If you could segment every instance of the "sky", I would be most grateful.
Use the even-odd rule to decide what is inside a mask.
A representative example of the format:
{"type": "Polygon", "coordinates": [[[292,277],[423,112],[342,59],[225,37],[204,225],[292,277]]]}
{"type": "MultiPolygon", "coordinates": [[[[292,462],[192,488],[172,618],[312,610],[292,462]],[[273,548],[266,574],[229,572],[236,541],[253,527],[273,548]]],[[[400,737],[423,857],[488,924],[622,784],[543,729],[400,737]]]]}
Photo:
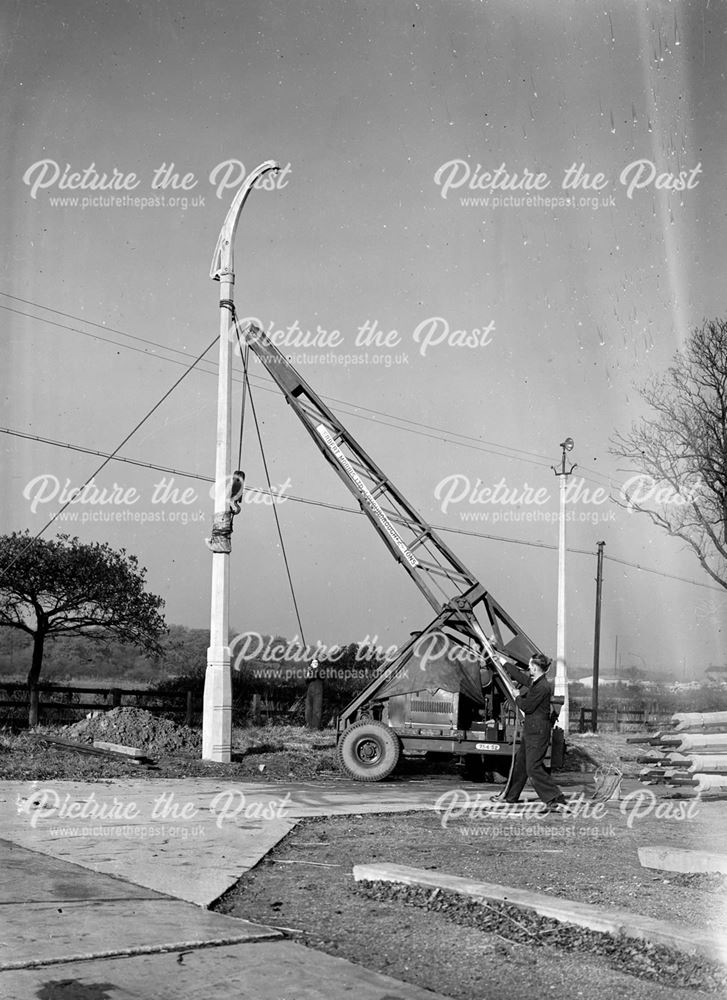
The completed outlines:
{"type": "MultiPolygon", "coordinates": [[[[610,452],[610,439],[648,414],[637,386],[662,371],[702,319],[724,316],[726,90],[722,57],[727,21],[725,5],[696,2],[566,2],[355,0],[148,3],[8,0],[0,5],[3,142],[0,178],[0,302],[3,385],[1,531],[39,530],[63,503],[62,486],[82,486],[102,459],[118,445],[217,335],[219,288],[208,276],[217,236],[239,182],[255,165],[273,158],[283,167],[274,186],[251,192],[236,239],[236,306],[241,317],[256,317],[427,521],[450,530],[443,537],[539,646],[554,654],[556,626],[559,444],[571,435],[578,488],[567,527],[567,656],[571,677],[591,672],[597,541],[605,541],[601,671],[632,666],[696,677],[711,664],[725,663],[725,597],[681,543],[610,500],[636,471],[610,452]]],[[[135,492],[135,503],[75,503],[48,529],[127,548],[148,568],[148,588],[165,598],[167,622],[202,628],[209,624],[211,499],[206,481],[215,472],[216,346],[119,451],[128,458],[178,472],[110,462],[94,481],[100,491],[135,492]]],[[[307,642],[400,642],[430,620],[429,608],[362,516],[289,499],[277,506],[307,642]]],[[[235,523],[231,564],[231,621],[235,630],[293,635],[298,631],[270,505],[247,502],[235,523]]],[[[252,387],[273,485],[288,495],[351,508],[353,500],[313,446],[260,365],[252,362],[252,387]]],[[[250,486],[265,486],[265,475],[248,412],[241,460],[250,486]]],[[[241,382],[237,360],[233,422],[239,423],[241,382]]]]}

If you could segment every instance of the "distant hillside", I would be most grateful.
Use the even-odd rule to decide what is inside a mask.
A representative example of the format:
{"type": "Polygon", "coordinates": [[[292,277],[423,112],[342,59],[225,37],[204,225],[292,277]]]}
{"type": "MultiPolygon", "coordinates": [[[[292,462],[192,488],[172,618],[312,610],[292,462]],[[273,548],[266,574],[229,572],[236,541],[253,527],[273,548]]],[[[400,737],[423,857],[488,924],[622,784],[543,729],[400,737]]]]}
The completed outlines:
{"type": "MultiPolygon", "coordinates": [[[[154,682],[178,674],[191,672],[196,667],[204,668],[210,632],[203,629],[190,629],[183,626],[173,625],[163,643],[165,656],[156,662],[133,647],[115,641],[97,640],[85,637],[58,637],[46,643],[41,681],[60,683],[73,680],[125,680],[140,683],[154,682]]],[[[24,678],[29,668],[32,649],[32,638],[19,630],[0,627],[0,676],[7,679],[24,678]]]]}
{"type": "MultiPolygon", "coordinates": [[[[209,630],[173,625],[163,641],[164,656],[156,660],[116,641],[96,640],[86,637],[59,637],[46,642],[41,682],[106,681],[133,686],[158,683],[180,676],[202,680],[204,674],[209,643],[209,630]]],[[[238,674],[250,680],[295,683],[304,681],[308,660],[295,656],[289,640],[282,636],[265,637],[261,646],[268,651],[267,657],[246,660],[238,674]]],[[[32,638],[18,630],[0,627],[0,679],[24,679],[31,664],[32,638]]],[[[352,684],[361,684],[364,674],[375,673],[379,661],[375,659],[365,664],[356,660],[356,646],[350,645],[336,662],[333,674],[345,675],[352,684]]],[[[233,667],[237,648],[233,647],[233,667]]]]}

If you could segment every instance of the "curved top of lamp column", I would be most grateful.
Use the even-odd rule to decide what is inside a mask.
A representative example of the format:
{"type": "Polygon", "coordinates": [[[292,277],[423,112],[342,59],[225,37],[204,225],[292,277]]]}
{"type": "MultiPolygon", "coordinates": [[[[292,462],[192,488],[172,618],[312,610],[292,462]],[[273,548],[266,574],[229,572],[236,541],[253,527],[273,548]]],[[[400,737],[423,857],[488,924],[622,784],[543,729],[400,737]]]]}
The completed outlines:
{"type": "Polygon", "coordinates": [[[229,281],[234,281],[234,241],[240,214],[247,198],[254,185],[261,176],[270,171],[280,171],[279,163],[271,160],[261,164],[249,173],[236,193],[219,235],[214,253],[210,270],[210,278],[220,281],[223,276],[229,281]]]}

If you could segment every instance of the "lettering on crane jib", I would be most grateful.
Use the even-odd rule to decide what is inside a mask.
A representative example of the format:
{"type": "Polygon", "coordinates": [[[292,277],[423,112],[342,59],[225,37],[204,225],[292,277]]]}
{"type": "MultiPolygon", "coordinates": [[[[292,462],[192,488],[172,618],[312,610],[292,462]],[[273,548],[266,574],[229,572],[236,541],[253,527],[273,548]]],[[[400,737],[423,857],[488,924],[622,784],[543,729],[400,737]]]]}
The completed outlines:
{"type": "Polygon", "coordinates": [[[316,429],[338,461],[361,493],[364,500],[410,566],[418,568],[419,564],[402,539],[398,534],[382,509],[353,468],[324,425],[319,424],[316,429]]]}

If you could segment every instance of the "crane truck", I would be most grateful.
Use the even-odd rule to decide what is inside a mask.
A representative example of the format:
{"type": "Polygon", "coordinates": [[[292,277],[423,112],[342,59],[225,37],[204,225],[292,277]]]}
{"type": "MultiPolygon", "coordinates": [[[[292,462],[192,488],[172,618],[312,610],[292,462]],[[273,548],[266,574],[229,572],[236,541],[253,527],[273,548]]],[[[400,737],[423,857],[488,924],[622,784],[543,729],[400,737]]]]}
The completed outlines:
{"type": "MultiPolygon", "coordinates": [[[[258,325],[252,322],[237,326],[241,338],[258,357],[325,458],[354,497],[392,556],[404,569],[433,610],[434,617],[411,637],[340,713],[337,720],[337,755],[342,770],[354,779],[367,782],[381,781],[392,773],[402,754],[410,757],[446,753],[506,776],[519,739],[520,710],[516,707],[517,683],[538,647],[416,510],[258,325]]],[[[550,763],[557,767],[563,752],[563,739],[553,736],[550,763]]],[[[564,701],[553,698],[555,715],[564,701]]]]}

